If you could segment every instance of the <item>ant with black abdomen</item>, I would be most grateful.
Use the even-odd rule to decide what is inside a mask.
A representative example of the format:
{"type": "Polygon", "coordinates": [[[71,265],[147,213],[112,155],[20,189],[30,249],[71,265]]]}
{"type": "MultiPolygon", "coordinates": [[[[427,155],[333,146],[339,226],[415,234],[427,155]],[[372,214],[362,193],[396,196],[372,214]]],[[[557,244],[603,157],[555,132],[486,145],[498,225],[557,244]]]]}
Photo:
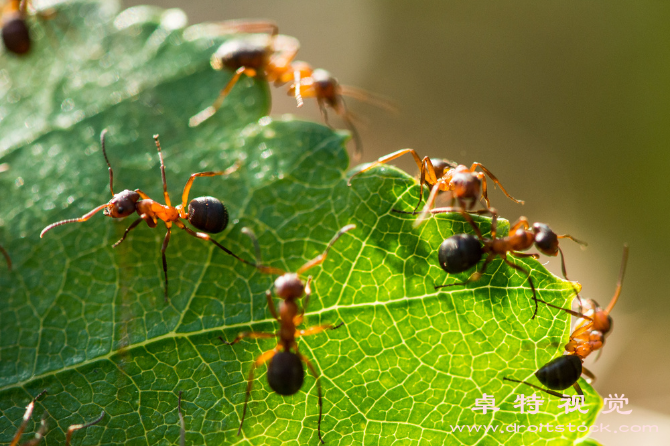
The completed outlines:
{"type": "Polygon", "coordinates": [[[155,228],[159,220],[163,221],[167,229],[161,250],[163,267],[165,278],[165,300],[168,300],[168,283],[166,251],[171,234],[171,229],[173,224],[194,237],[209,241],[228,254],[240,261],[249,265],[256,265],[238,256],[203,232],[196,232],[185,226],[180,219],[185,219],[196,228],[209,233],[220,233],[226,228],[229,220],[227,209],[220,200],[213,197],[199,197],[188,202],[188,198],[193,181],[197,177],[223,176],[231,174],[239,167],[237,163],[225,171],[195,173],[191,175],[182,192],[182,203],[172,207],[167,188],[165,170],[158,134],[153,136],[158,152],[159,157],[165,205],[159,203],[153,200],[146,194],[140,190],[125,190],[115,195],[113,189],[113,171],[106,154],[105,147],[106,130],[101,131],[101,145],[103,154],[109,169],[109,187],[113,198],[107,203],[99,206],[80,218],[65,220],[51,224],[42,230],[40,237],[55,227],[70,223],[86,221],[99,211],[103,210],[104,215],[113,218],[123,218],[131,215],[136,212],[140,216],[125,231],[121,239],[111,247],[115,247],[124,241],[129,232],[136,227],[144,220],[150,228],[155,228]]]}
{"type": "Polygon", "coordinates": [[[478,162],[473,163],[470,168],[447,160],[433,160],[428,157],[420,158],[414,149],[403,149],[380,158],[368,166],[352,175],[348,182],[349,187],[354,177],[406,154],[411,154],[420,170],[420,181],[419,200],[413,212],[395,211],[401,213],[416,213],[423,199],[423,189],[424,183],[432,189],[424,207],[416,221],[415,226],[421,224],[433,207],[436,198],[438,193],[448,191],[452,192],[452,200],[451,207],[443,209],[451,209],[457,201],[460,208],[448,212],[459,212],[461,209],[471,213],[475,203],[481,198],[486,202],[486,209],[473,213],[490,213],[490,202],[488,197],[486,176],[490,177],[501,189],[506,196],[513,201],[520,204],[525,202],[513,198],[504,188],[499,181],[488,169],[478,162]],[[480,168],[483,172],[477,172],[476,168],[480,168]],[[469,204],[465,203],[469,200],[469,204]]]}
{"type": "Polygon", "coordinates": [[[531,319],[535,318],[538,308],[538,301],[534,284],[530,276],[530,271],[513,263],[507,258],[507,254],[520,258],[539,258],[539,254],[519,252],[529,250],[533,245],[542,253],[549,256],[555,256],[560,253],[563,276],[568,280],[562,251],[559,246],[558,239],[567,238],[585,246],[586,244],[569,235],[556,235],[547,224],[536,223],[531,227],[526,217],[520,217],[510,230],[508,236],[496,239],[498,212],[493,208],[488,209],[492,214],[490,238],[484,238],[481,232],[469,214],[465,211],[453,208],[437,208],[429,211],[434,214],[449,212],[459,212],[468,222],[476,233],[476,237],[470,234],[457,234],[446,239],[440,246],[438,253],[440,266],[448,273],[458,273],[463,272],[476,265],[486,253],[487,255],[481,270],[474,273],[464,282],[435,286],[436,290],[440,288],[463,285],[479,280],[495,257],[500,257],[510,267],[525,274],[530,285],[535,303],[535,310],[531,319]]]}
{"type": "Polygon", "coordinates": [[[278,87],[291,82],[288,94],[294,96],[298,107],[303,106],[303,97],[315,97],[325,122],[329,125],[326,107],[330,107],[344,120],[354,139],[356,159],[360,158],[362,147],[360,136],[353,122],[353,115],[347,110],[343,96],[349,96],[393,111],[393,106],[386,100],[370,93],[353,87],[340,85],[336,78],[324,69],[314,69],[306,62],[294,60],[300,46],[298,40],[292,37],[278,34],[277,25],[271,22],[256,22],[232,21],[214,25],[222,33],[236,32],[255,33],[259,34],[232,39],[222,44],[211,58],[211,65],[215,70],[220,71],[225,69],[234,73],[213,104],[189,119],[189,126],[196,127],[215,114],[222,105],[227,96],[244,73],[249,77],[261,77],[278,87]]]}
{"type": "Polygon", "coordinates": [[[250,332],[239,333],[233,341],[228,342],[220,337],[221,341],[228,345],[233,345],[245,338],[259,339],[264,338],[280,338],[277,346],[261,354],[255,361],[249,374],[244,406],[238,433],[240,435],[253,382],[255,369],[269,360],[267,376],[270,387],[279,395],[292,395],[298,392],[302,386],[304,379],[303,362],[307,365],[317,384],[319,412],[318,427],[319,440],[324,443],[321,432],[322,404],[322,393],[317,370],[308,359],[299,352],[296,338],[339,328],[343,323],[336,325],[327,324],[302,330],[296,328],[303,320],[311,293],[312,276],[308,277],[305,283],[298,275],[323,262],[334,243],[345,233],[355,228],[353,224],[342,227],[330,241],[323,253],[301,266],[295,273],[286,272],[278,268],[263,266],[260,257],[260,248],[256,237],[249,228],[241,230],[251,238],[256,252],[257,268],[264,273],[281,275],[274,282],[275,293],[281,300],[278,313],[274,304],[271,291],[265,291],[268,305],[273,318],[281,325],[278,333],[250,332]],[[304,296],[303,308],[298,307],[297,301],[304,296]]]}
{"type": "Polygon", "coordinates": [[[579,311],[577,312],[540,301],[548,306],[559,309],[579,318],[570,336],[570,340],[565,347],[567,354],[554,359],[534,373],[537,378],[548,390],[527,382],[505,377],[504,380],[521,383],[555,396],[562,398],[568,397],[555,391],[564,390],[572,385],[580,396],[584,394],[577,382],[582,373],[592,380],[596,380],[594,374],[583,366],[583,361],[594,351],[601,349],[612,327],[612,320],[610,314],[620,295],[628,256],[628,246],[624,245],[622,260],[616,289],[613,297],[604,311],[597,302],[591,299],[580,305],[579,311]]]}

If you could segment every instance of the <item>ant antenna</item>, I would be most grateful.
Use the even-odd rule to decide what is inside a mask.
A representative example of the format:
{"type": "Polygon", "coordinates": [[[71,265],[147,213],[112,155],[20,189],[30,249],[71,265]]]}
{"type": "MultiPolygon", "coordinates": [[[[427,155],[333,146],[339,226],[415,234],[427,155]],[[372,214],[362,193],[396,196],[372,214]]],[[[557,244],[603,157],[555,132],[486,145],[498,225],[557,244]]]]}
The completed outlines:
{"type": "Polygon", "coordinates": [[[112,195],[113,196],[114,196],[113,187],[113,171],[110,163],[107,156],[105,148],[105,137],[108,130],[107,129],[103,129],[100,136],[100,141],[103,154],[103,155],[108,166],[110,183],[110,191],[112,195]]]}
{"type": "Polygon", "coordinates": [[[624,243],[624,247],[621,266],[616,289],[613,297],[608,306],[604,312],[605,315],[608,315],[611,311],[616,303],[621,292],[623,281],[624,276],[627,263],[628,253],[628,245],[624,243]]]}
{"type": "Polygon", "coordinates": [[[96,419],[86,424],[77,424],[69,426],[67,431],[66,438],[66,446],[70,445],[71,438],[74,432],[78,430],[87,428],[98,423],[103,419],[105,415],[105,411],[102,411],[101,415],[96,419]]]}
{"type": "Polygon", "coordinates": [[[164,162],[163,158],[158,134],[153,135],[159,156],[160,162],[161,174],[165,200],[167,206],[171,206],[171,202],[167,190],[166,178],[164,162]]]}
{"type": "Polygon", "coordinates": [[[306,271],[311,268],[317,265],[322,263],[325,259],[330,249],[334,244],[342,235],[356,227],[355,223],[343,227],[339,230],[331,240],[322,254],[319,255],[299,268],[297,272],[299,274],[306,271]]]}
{"type": "Polygon", "coordinates": [[[254,245],[254,249],[256,262],[253,266],[263,273],[281,275],[285,274],[286,272],[278,268],[266,266],[262,264],[261,257],[261,252],[259,243],[257,238],[253,230],[247,227],[241,228],[241,232],[249,237],[254,245]]]}

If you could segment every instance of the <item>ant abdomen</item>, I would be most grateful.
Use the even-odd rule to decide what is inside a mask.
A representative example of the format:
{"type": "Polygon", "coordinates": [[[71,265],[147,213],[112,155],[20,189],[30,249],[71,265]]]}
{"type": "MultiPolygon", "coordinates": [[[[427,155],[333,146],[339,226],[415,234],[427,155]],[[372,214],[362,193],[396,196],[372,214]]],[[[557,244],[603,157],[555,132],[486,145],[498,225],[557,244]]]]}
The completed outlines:
{"type": "Polygon", "coordinates": [[[438,255],[440,266],[448,273],[460,273],[465,271],[476,265],[483,255],[483,251],[479,239],[471,234],[456,234],[444,240],[439,248],[438,255]]]}
{"type": "Polygon", "coordinates": [[[23,18],[17,16],[14,18],[7,20],[2,28],[2,36],[3,42],[7,50],[15,54],[22,55],[28,53],[31,47],[31,41],[27,23],[23,18]]]}
{"type": "Polygon", "coordinates": [[[305,374],[301,359],[297,354],[290,351],[282,351],[276,353],[270,361],[267,374],[268,382],[271,388],[278,394],[287,396],[292,395],[298,392],[302,386],[305,374]]]}
{"type": "Polygon", "coordinates": [[[582,361],[577,355],[563,355],[551,361],[539,369],[535,374],[538,380],[546,387],[553,390],[564,390],[576,383],[582,373],[582,361]]]}
{"type": "Polygon", "coordinates": [[[244,39],[234,39],[222,44],[212,57],[212,64],[213,68],[220,70],[224,68],[234,71],[241,67],[245,67],[261,71],[268,61],[270,50],[266,36],[258,36],[257,38],[251,37],[244,39]]]}
{"type": "Polygon", "coordinates": [[[188,206],[188,221],[196,228],[209,233],[218,233],[223,231],[227,226],[229,220],[229,216],[226,208],[221,201],[213,197],[208,196],[206,197],[199,197],[192,200],[188,206]]]}

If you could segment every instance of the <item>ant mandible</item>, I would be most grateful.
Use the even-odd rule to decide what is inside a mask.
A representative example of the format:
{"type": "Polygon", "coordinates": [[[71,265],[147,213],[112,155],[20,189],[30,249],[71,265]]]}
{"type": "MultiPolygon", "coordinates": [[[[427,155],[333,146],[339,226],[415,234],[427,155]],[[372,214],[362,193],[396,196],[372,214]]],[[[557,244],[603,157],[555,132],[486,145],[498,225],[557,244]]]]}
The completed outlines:
{"type": "Polygon", "coordinates": [[[27,8],[28,0],[12,0],[7,1],[2,11],[2,36],[3,42],[7,50],[18,55],[22,55],[28,53],[31,47],[31,40],[29,30],[26,22],[27,8]]]}
{"type": "MultiPolygon", "coordinates": [[[[487,255],[481,270],[472,274],[465,282],[436,286],[436,290],[440,288],[463,285],[479,280],[495,257],[499,255],[508,266],[525,274],[530,285],[535,303],[535,310],[531,319],[535,319],[538,309],[538,301],[534,284],[530,276],[530,272],[524,268],[511,262],[507,257],[508,253],[517,258],[539,258],[539,254],[535,253],[530,254],[521,252],[529,249],[534,245],[542,253],[549,256],[555,256],[560,253],[562,272],[564,276],[568,281],[563,254],[557,239],[568,238],[582,245],[587,245],[569,235],[556,235],[547,224],[536,223],[531,227],[526,217],[520,217],[511,228],[508,236],[496,239],[498,212],[493,208],[489,208],[492,215],[491,226],[491,238],[484,238],[481,232],[468,213],[462,210],[459,211],[476,232],[476,237],[470,234],[457,234],[446,239],[440,246],[438,253],[439,265],[448,273],[461,273],[476,265],[483,256],[487,255]]],[[[433,214],[458,211],[453,208],[436,208],[429,212],[433,214]]]]}
{"type": "Polygon", "coordinates": [[[250,332],[242,332],[231,343],[219,338],[225,344],[232,345],[246,338],[280,338],[276,347],[263,353],[255,360],[248,377],[244,407],[238,434],[240,436],[254,377],[254,370],[269,360],[267,376],[270,387],[278,394],[287,396],[297,393],[302,386],[305,374],[302,363],[306,364],[317,383],[319,411],[318,434],[320,441],[324,443],[321,432],[322,404],[322,393],[317,370],[308,359],[299,352],[296,338],[338,328],[343,325],[343,322],[337,325],[328,324],[309,328],[304,330],[299,330],[295,327],[302,323],[311,293],[312,276],[309,276],[306,282],[300,279],[299,275],[324,261],[330,249],[343,234],[355,228],[352,223],[340,229],[330,241],[323,253],[303,265],[294,273],[286,272],[278,268],[263,266],[261,262],[259,244],[253,232],[246,227],[242,231],[250,237],[254,245],[258,269],[264,273],[281,275],[274,282],[275,293],[281,300],[278,313],[274,304],[271,290],[266,290],[266,297],[271,314],[280,325],[278,333],[250,332]],[[303,309],[299,308],[296,301],[304,296],[303,309]]]}
{"type": "Polygon", "coordinates": [[[348,182],[349,187],[354,177],[406,154],[411,154],[420,170],[420,187],[419,200],[413,212],[395,211],[402,213],[416,213],[423,199],[423,185],[427,184],[431,189],[430,194],[422,211],[413,226],[420,225],[432,208],[438,193],[442,191],[450,191],[452,195],[452,206],[457,201],[461,209],[454,209],[453,213],[462,210],[471,212],[477,200],[483,198],[486,204],[486,209],[474,213],[489,213],[490,203],[488,196],[486,174],[498,185],[506,196],[516,203],[523,204],[524,201],[513,198],[504,188],[499,181],[488,169],[478,162],[473,163],[470,168],[464,165],[459,165],[451,161],[440,159],[433,160],[428,157],[420,158],[414,149],[403,149],[380,158],[365,168],[352,175],[348,182]],[[480,168],[483,172],[477,172],[476,168],[480,168]],[[465,203],[469,199],[469,204],[465,203]]]}
{"type": "MultiPolygon", "coordinates": [[[[26,406],[26,410],[23,416],[22,422],[17,431],[10,444],[10,446],[14,446],[18,445],[22,435],[32,415],[36,401],[48,391],[44,390],[30,401],[31,402],[26,406]]],[[[71,441],[72,435],[78,430],[87,428],[100,422],[105,417],[105,412],[102,411],[101,415],[96,419],[86,424],[77,424],[69,426],[66,435],[66,441],[65,445],[69,446],[71,441]]],[[[42,418],[39,428],[35,435],[34,439],[22,444],[22,446],[34,446],[38,444],[45,435],[47,430],[46,419],[42,418]]]]}
{"type": "Polygon", "coordinates": [[[0,245],[0,251],[3,255],[5,257],[8,269],[11,273],[12,268],[12,264],[11,259],[7,251],[0,245]]]}
{"type": "Polygon", "coordinates": [[[616,289],[614,295],[606,309],[602,309],[596,301],[591,299],[580,305],[579,312],[563,308],[541,301],[551,307],[559,309],[579,318],[565,348],[566,354],[552,360],[535,372],[537,378],[548,390],[527,382],[505,377],[504,380],[525,384],[531,387],[561,398],[568,397],[555,391],[564,390],[572,385],[580,396],[584,394],[577,382],[582,373],[592,380],[596,380],[594,374],[583,366],[583,361],[594,351],[601,349],[612,327],[612,320],[610,314],[620,295],[628,256],[628,246],[624,245],[622,260],[616,289]]]}
{"type": "Polygon", "coordinates": [[[215,171],[195,173],[191,175],[182,192],[182,203],[173,207],[167,189],[165,170],[158,134],[153,136],[158,152],[159,157],[165,205],[159,203],[153,200],[146,194],[140,190],[125,190],[115,195],[113,188],[113,171],[106,154],[105,147],[105,137],[107,130],[101,131],[101,142],[102,152],[109,169],[110,191],[113,197],[108,203],[99,206],[80,218],[65,220],[51,224],[42,230],[40,237],[55,227],[70,223],[86,221],[102,209],[104,215],[113,218],[124,218],[136,212],[140,216],[125,231],[121,239],[111,246],[114,248],[123,242],[130,231],[136,227],[144,220],[150,228],[155,228],[159,220],[163,221],[167,229],[161,250],[163,267],[165,279],[165,300],[168,300],[168,283],[166,251],[171,235],[171,229],[173,224],[197,238],[209,241],[231,256],[244,263],[254,266],[254,264],[241,258],[203,232],[196,232],[187,227],[180,219],[184,219],[198,229],[211,233],[220,233],[228,226],[228,211],[221,201],[213,197],[199,197],[192,200],[187,204],[190,190],[195,178],[228,175],[235,171],[239,167],[238,163],[224,171],[215,171]]]}

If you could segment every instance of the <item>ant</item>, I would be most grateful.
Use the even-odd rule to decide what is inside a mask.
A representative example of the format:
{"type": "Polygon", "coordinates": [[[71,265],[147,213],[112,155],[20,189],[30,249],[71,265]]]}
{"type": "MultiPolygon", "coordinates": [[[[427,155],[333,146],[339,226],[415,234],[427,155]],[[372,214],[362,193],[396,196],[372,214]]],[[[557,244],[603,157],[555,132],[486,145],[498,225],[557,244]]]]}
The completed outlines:
{"type": "Polygon", "coordinates": [[[8,0],[2,11],[2,36],[3,42],[7,50],[18,55],[23,55],[29,52],[31,48],[31,40],[29,30],[26,21],[28,0],[8,0]]]}
{"type": "Polygon", "coordinates": [[[101,142],[102,152],[109,169],[110,191],[113,197],[109,202],[97,207],[80,218],[65,220],[51,224],[42,230],[40,237],[55,227],[70,223],[86,221],[99,211],[104,210],[104,215],[113,218],[124,218],[136,212],[140,216],[125,231],[121,239],[112,245],[113,248],[122,243],[130,231],[136,227],[144,220],[150,228],[155,228],[159,219],[163,221],[168,229],[161,248],[163,268],[165,279],[165,302],[168,298],[168,286],[167,263],[165,254],[171,235],[171,229],[173,224],[197,238],[209,241],[231,256],[244,263],[254,266],[252,263],[239,257],[203,232],[196,232],[187,227],[180,219],[185,219],[196,228],[209,233],[220,233],[226,228],[229,220],[227,209],[220,200],[213,197],[199,197],[192,200],[187,205],[189,193],[195,177],[225,176],[233,173],[239,166],[239,162],[224,171],[194,173],[190,177],[185,186],[182,193],[182,203],[174,207],[171,203],[167,188],[164,164],[158,135],[154,135],[154,139],[158,152],[159,157],[165,205],[159,203],[153,200],[146,194],[140,190],[125,190],[115,195],[113,188],[113,171],[106,154],[105,147],[105,137],[107,130],[101,131],[101,142]]]}
{"type": "Polygon", "coordinates": [[[243,74],[252,77],[263,77],[277,88],[293,81],[287,93],[294,96],[298,107],[303,106],[303,97],[312,97],[316,99],[325,122],[329,125],[326,106],[330,106],[345,122],[353,136],[355,144],[355,159],[360,158],[362,145],[359,133],[353,123],[352,115],[346,108],[343,96],[349,96],[391,110],[395,109],[387,101],[372,94],[356,88],[342,85],[328,71],[321,69],[314,69],[306,62],[294,60],[301,44],[295,38],[279,34],[277,25],[270,22],[253,22],[233,21],[220,24],[221,32],[255,32],[260,34],[230,40],[222,44],[211,58],[211,65],[215,70],[220,71],[225,69],[234,72],[233,76],[224,87],[213,104],[189,119],[189,127],[196,127],[215,114],[222,105],[226,97],[243,74]]]}
{"type": "Polygon", "coordinates": [[[276,347],[261,354],[255,361],[249,374],[243,412],[238,432],[240,436],[254,377],[254,370],[269,360],[267,376],[270,387],[278,394],[287,396],[297,393],[302,386],[305,374],[302,362],[306,364],[317,383],[319,412],[318,427],[319,440],[324,443],[321,432],[322,404],[322,393],[317,370],[308,359],[299,352],[296,337],[316,334],[322,331],[338,329],[343,323],[336,325],[328,324],[309,328],[304,330],[299,330],[295,327],[301,324],[311,295],[311,286],[312,276],[308,277],[306,282],[300,279],[299,275],[324,261],[330,249],[343,234],[355,228],[353,223],[340,229],[330,241],[323,253],[303,265],[294,273],[286,272],[278,268],[263,266],[261,262],[259,245],[255,234],[248,227],[241,230],[252,239],[256,253],[257,267],[263,273],[281,275],[274,282],[275,293],[281,300],[278,313],[274,304],[271,290],[265,291],[270,312],[280,325],[278,333],[248,332],[239,333],[231,343],[219,337],[224,344],[233,345],[245,338],[259,339],[280,338],[276,347]],[[301,310],[295,302],[305,296],[301,310]]]}
{"type": "MultiPolygon", "coordinates": [[[[504,188],[499,181],[488,169],[478,162],[473,163],[470,168],[445,159],[437,159],[433,160],[428,157],[420,158],[414,149],[403,149],[380,158],[365,168],[352,175],[348,182],[349,187],[354,177],[406,154],[411,154],[420,170],[420,187],[419,200],[413,212],[395,211],[402,213],[416,213],[423,199],[423,185],[425,184],[432,188],[429,196],[423,209],[415,223],[415,227],[420,225],[432,208],[438,193],[442,191],[450,191],[452,195],[451,206],[457,201],[461,209],[471,212],[477,200],[483,198],[486,204],[486,209],[473,213],[489,213],[490,203],[488,196],[486,176],[490,177],[493,182],[498,185],[506,196],[516,203],[523,204],[524,201],[513,198],[504,188]],[[475,171],[479,167],[483,172],[475,171]]],[[[459,211],[457,208],[452,211],[459,211]]]]}
{"type": "Polygon", "coordinates": [[[0,245],[0,251],[3,255],[5,257],[8,269],[11,273],[12,268],[12,264],[11,259],[7,251],[0,245]]]}
{"type": "MultiPolygon", "coordinates": [[[[23,417],[23,420],[9,446],[14,446],[18,445],[21,437],[32,415],[36,401],[48,391],[44,390],[30,401],[31,402],[26,406],[26,410],[23,417]]],[[[87,428],[100,422],[105,417],[105,413],[103,410],[100,417],[86,424],[77,424],[69,426],[66,435],[66,441],[65,445],[69,446],[70,444],[73,433],[78,430],[87,428]]],[[[22,446],[33,446],[38,445],[43,437],[45,436],[47,428],[45,416],[43,417],[40,423],[40,427],[36,433],[34,439],[22,444],[22,446]]]]}
{"type": "MultiPolygon", "coordinates": [[[[569,235],[556,235],[547,224],[536,223],[531,227],[526,217],[520,217],[511,228],[508,236],[496,239],[498,212],[493,208],[488,208],[492,215],[491,226],[491,238],[485,238],[468,213],[462,210],[459,211],[472,227],[476,233],[476,237],[470,234],[457,234],[446,239],[440,246],[438,253],[438,259],[441,267],[448,273],[458,273],[463,272],[476,265],[483,256],[487,255],[481,270],[474,273],[465,282],[436,286],[436,290],[440,288],[463,285],[479,280],[495,257],[499,255],[508,266],[525,274],[530,285],[535,303],[535,310],[531,319],[535,319],[538,309],[538,301],[534,284],[530,276],[530,272],[524,268],[511,262],[507,257],[508,253],[517,258],[539,258],[539,254],[535,253],[530,254],[521,252],[529,249],[534,245],[542,253],[549,256],[557,256],[560,252],[562,272],[566,280],[568,280],[563,253],[559,245],[558,239],[567,238],[581,245],[587,244],[569,235]]],[[[436,208],[429,212],[433,214],[457,211],[453,208],[436,208]]]]}
{"type": "Polygon", "coordinates": [[[583,396],[583,392],[577,382],[582,374],[586,375],[590,380],[595,380],[595,375],[583,366],[583,361],[594,351],[601,349],[612,327],[612,319],[609,315],[617,301],[621,292],[628,254],[628,246],[624,245],[622,260],[616,289],[613,297],[605,310],[594,300],[588,299],[585,304],[581,304],[578,312],[556,306],[543,301],[546,305],[559,309],[579,318],[565,348],[566,354],[552,360],[535,372],[537,378],[548,390],[524,381],[504,377],[504,380],[525,384],[549,394],[562,398],[568,397],[555,391],[564,390],[571,386],[575,388],[578,394],[583,396]]]}

